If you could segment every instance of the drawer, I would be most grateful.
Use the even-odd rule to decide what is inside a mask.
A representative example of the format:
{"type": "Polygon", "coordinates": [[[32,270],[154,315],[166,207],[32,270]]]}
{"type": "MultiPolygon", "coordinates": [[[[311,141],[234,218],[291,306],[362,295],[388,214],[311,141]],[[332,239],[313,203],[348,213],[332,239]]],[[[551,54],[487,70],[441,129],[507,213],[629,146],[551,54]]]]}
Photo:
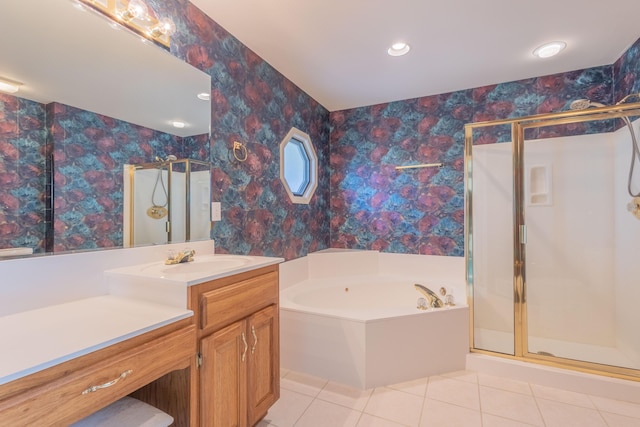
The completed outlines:
{"type": "Polygon", "coordinates": [[[188,367],[190,362],[196,351],[194,326],[191,326],[160,337],[74,372],[69,372],[67,376],[35,388],[0,403],[0,420],[3,425],[20,426],[47,425],[65,425],[78,420],[125,396],[171,371],[188,367]]]}
{"type": "Polygon", "coordinates": [[[206,292],[202,293],[200,297],[200,328],[205,329],[217,329],[249,315],[269,305],[278,303],[278,272],[271,272],[244,280],[206,292]]]}

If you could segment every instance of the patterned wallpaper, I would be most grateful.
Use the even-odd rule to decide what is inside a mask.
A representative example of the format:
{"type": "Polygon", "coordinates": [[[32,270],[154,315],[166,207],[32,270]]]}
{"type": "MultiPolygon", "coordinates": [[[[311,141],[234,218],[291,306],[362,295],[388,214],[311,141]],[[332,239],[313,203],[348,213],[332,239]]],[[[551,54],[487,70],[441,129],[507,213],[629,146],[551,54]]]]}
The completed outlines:
{"type": "Polygon", "coordinates": [[[45,121],[45,108],[42,104],[0,93],[0,248],[11,247],[32,247],[36,253],[44,251],[45,227],[45,202],[44,197],[46,180],[45,171],[45,146],[46,142],[45,121]]]}
{"type": "MultiPolygon", "coordinates": [[[[631,91],[640,91],[640,40],[613,65],[330,113],[186,0],[147,0],[159,15],[173,17],[178,29],[172,40],[171,53],[212,76],[212,135],[210,139],[198,137],[172,141],[135,126],[57,104],[44,106],[0,94],[0,246],[43,246],[44,222],[46,132],[34,124],[49,122],[54,156],[56,249],[63,250],[77,244],[87,248],[120,245],[122,236],[119,228],[122,199],[120,165],[125,162],[149,161],[148,153],[164,152],[213,162],[213,200],[222,202],[223,220],[214,225],[212,233],[218,252],[281,256],[292,259],[329,246],[382,250],[392,252],[462,256],[463,252],[463,127],[466,122],[527,115],[566,109],[572,99],[589,98],[607,104],[631,91]],[[293,125],[309,134],[319,156],[319,187],[310,205],[291,204],[279,179],[279,143],[293,125]],[[444,162],[444,168],[397,172],[393,166],[421,162],[444,162]],[[250,151],[247,161],[240,163],[231,157],[232,142],[242,141],[250,151]],[[27,179],[18,184],[16,173],[25,173],[27,179]],[[28,230],[27,237],[19,238],[21,225],[28,230]],[[81,172],[82,166],[92,166],[91,172],[81,172]],[[45,119],[45,110],[54,115],[45,119]]],[[[480,143],[500,142],[510,138],[504,129],[495,128],[480,136],[480,143]]],[[[577,129],[550,129],[551,133],[567,134],[577,129]]]]}
{"type": "MultiPolygon", "coordinates": [[[[332,247],[375,249],[389,252],[457,256],[464,256],[464,123],[517,117],[563,110],[575,99],[587,97],[605,103],[612,103],[613,66],[607,66],[513,82],[331,113],[331,243],[332,247]],[[394,167],[420,163],[444,163],[442,168],[396,171],[394,167]]],[[[474,134],[475,143],[492,143],[510,141],[510,126],[488,128],[480,134],[474,134]]],[[[578,131],[575,127],[557,128],[541,131],[539,136],[565,135],[578,131]]]]}

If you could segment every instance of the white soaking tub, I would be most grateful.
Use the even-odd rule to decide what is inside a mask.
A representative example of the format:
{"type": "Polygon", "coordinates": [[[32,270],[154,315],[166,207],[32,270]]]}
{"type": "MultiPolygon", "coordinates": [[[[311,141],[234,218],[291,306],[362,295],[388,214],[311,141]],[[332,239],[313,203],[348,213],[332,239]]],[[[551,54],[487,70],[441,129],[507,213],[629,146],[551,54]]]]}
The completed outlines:
{"type": "MultiPolygon", "coordinates": [[[[421,273],[404,268],[394,272],[382,266],[390,254],[379,254],[375,252],[349,252],[318,252],[307,257],[307,278],[282,289],[280,298],[281,362],[283,368],[306,373],[364,389],[406,381],[432,375],[464,369],[469,346],[468,329],[469,325],[468,308],[461,297],[456,306],[424,311],[417,308],[417,299],[423,296],[412,286],[417,282],[436,292],[443,286],[454,295],[464,291],[464,283],[447,278],[425,279],[421,273]]],[[[413,260],[423,262],[428,258],[444,258],[407,255],[413,260]]],[[[287,266],[283,264],[283,280],[287,281],[287,266]]],[[[391,258],[392,266],[400,259],[395,255],[391,258]]],[[[297,260],[298,264],[306,262],[297,260]]]]}

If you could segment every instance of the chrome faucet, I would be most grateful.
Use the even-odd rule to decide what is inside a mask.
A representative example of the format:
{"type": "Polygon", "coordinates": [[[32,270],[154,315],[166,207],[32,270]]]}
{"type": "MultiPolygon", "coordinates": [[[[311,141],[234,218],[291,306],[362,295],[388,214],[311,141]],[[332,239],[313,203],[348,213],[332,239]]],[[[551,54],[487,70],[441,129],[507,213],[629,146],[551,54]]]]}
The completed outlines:
{"type": "Polygon", "coordinates": [[[418,284],[414,284],[415,289],[422,293],[426,298],[428,302],[428,307],[435,308],[440,308],[444,306],[444,302],[438,297],[438,295],[426,287],[422,285],[418,284]]]}
{"type": "Polygon", "coordinates": [[[164,263],[167,265],[171,265],[176,264],[190,262],[194,260],[195,250],[189,249],[185,249],[175,254],[170,254],[168,258],[164,263]]]}

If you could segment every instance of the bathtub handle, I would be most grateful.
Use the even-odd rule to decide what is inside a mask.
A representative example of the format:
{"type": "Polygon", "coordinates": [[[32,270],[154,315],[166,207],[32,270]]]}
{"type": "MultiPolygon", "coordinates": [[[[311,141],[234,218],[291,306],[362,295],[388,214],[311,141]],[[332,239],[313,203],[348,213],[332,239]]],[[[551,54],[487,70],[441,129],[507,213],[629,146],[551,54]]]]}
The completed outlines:
{"type": "Polygon", "coordinates": [[[241,358],[242,362],[244,362],[246,357],[246,353],[248,349],[248,345],[246,339],[245,334],[246,333],[242,332],[241,337],[244,345],[244,349],[241,358]]]}
{"type": "Polygon", "coordinates": [[[254,354],[256,346],[257,346],[258,340],[255,329],[254,325],[251,326],[251,331],[253,336],[254,342],[251,349],[251,354],[254,354]]]}

